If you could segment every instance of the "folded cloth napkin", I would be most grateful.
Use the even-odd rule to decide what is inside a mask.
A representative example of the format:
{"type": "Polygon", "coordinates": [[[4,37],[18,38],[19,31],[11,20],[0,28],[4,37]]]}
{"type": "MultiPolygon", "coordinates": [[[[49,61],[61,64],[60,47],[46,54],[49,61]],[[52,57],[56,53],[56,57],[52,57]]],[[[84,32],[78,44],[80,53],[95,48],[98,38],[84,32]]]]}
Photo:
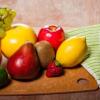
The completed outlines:
{"type": "Polygon", "coordinates": [[[90,26],[78,28],[70,30],[65,33],[65,36],[69,36],[70,37],[75,35],[86,36],[87,46],[88,44],[88,50],[89,54],[87,58],[81,63],[83,67],[85,67],[90,74],[94,76],[97,81],[97,82],[100,87],[100,24],[96,25],[90,26]]]}

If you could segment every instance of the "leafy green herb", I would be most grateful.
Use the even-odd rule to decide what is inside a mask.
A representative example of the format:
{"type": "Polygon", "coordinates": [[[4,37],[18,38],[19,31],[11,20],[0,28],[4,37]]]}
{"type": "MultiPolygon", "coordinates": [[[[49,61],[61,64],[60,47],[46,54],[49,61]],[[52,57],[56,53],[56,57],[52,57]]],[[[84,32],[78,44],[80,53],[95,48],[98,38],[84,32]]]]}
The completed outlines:
{"type": "Polygon", "coordinates": [[[7,8],[0,8],[0,38],[4,37],[5,35],[5,31],[9,29],[10,29],[12,23],[15,16],[16,16],[16,12],[14,10],[7,8]]]}

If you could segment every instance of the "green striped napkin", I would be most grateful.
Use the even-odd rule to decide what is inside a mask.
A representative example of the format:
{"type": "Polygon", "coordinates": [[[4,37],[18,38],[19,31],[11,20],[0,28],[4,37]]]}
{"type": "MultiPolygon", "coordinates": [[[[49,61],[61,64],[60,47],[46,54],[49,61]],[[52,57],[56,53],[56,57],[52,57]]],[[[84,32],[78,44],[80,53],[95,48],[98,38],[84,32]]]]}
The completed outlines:
{"type": "Polygon", "coordinates": [[[97,81],[97,82],[99,85],[100,87],[100,24],[96,25],[90,26],[78,28],[71,30],[69,30],[65,36],[69,35],[68,36],[70,37],[75,35],[79,35],[86,36],[86,39],[89,51],[89,57],[85,59],[82,63],[82,65],[88,70],[86,71],[90,71],[88,72],[93,75],[97,81]]]}

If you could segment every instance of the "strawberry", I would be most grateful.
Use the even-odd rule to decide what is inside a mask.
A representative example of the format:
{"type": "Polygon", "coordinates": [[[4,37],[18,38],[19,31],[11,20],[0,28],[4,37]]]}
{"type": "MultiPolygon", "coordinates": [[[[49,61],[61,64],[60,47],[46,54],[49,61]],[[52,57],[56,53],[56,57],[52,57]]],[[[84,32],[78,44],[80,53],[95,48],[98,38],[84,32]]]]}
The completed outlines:
{"type": "Polygon", "coordinates": [[[59,76],[63,74],[63,69],[61,65],[58,61],[54,61],[50,63],[49,64],[47,68],[46,75],[48,77],[54,77],[59,76]]]}

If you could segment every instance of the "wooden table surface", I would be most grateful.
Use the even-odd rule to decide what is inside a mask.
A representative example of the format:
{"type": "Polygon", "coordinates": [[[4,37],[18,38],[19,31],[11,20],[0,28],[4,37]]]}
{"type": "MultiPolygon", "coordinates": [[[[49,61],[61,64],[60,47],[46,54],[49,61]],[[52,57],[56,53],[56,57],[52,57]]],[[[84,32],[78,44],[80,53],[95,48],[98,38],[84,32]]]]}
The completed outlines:
{"type": "MultiPolygon", "coordinates": [[[[41,27],[47,24],[55,24],[60,25],[64,27],[77,27],[91,25],[100,23],[100,0],[0,0],[0,7],[9,7],[14,9],[17,11],[17,15],[15,19],[14,23],[24,23],[29,25],[33,27],[41,27]]],[[[96,91],[87,92],[75,93],[60,94],[44,95],[37,95],[19,96],[0,96],[0,100],[10,100],[8,99],[15,100],[56,100],[77,100],[100,100],[100,89],[99,89],[96,91]]]]}

